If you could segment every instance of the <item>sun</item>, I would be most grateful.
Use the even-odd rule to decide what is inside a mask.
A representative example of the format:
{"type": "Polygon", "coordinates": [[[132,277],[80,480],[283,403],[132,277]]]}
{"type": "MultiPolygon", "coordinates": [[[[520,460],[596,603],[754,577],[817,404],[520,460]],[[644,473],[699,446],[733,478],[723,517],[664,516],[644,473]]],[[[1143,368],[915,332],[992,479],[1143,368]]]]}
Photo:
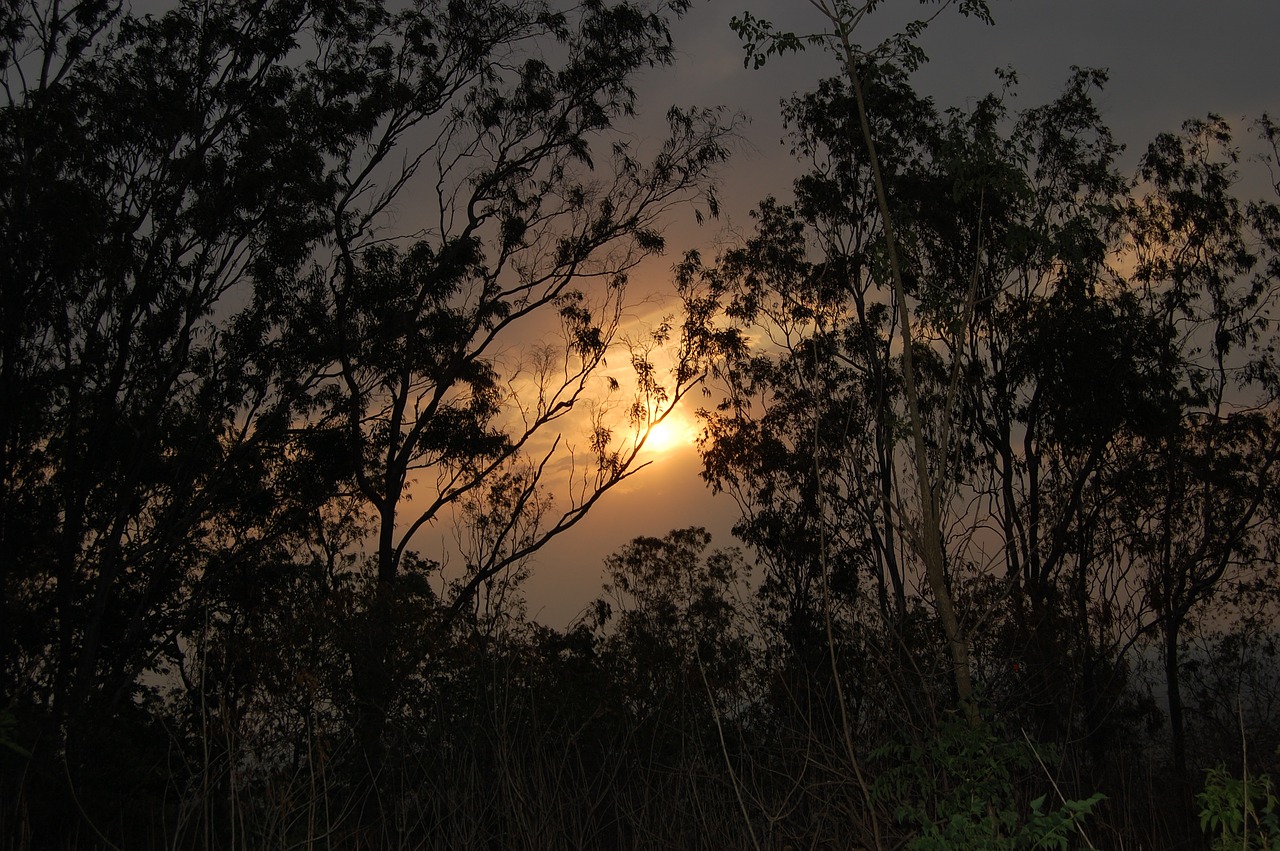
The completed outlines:
{"type": "Polygon", "coordinates": [[[673,412],[660,422],[652,427],[645,442],[645,451],[655,454],[666,454],[693,445],[696,437],[695,431],[692,424],[677,412],[673,412]]]}

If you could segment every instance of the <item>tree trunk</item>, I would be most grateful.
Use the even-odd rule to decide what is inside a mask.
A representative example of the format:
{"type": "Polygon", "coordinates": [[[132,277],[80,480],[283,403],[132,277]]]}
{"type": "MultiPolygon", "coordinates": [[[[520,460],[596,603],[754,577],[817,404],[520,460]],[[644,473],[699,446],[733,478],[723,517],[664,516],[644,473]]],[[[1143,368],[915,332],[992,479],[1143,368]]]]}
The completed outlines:
{"type": "Polygon", "coordinates": [[[923,421],[919,409],[912,350],[913,336],[891,215],[856,63],[856,54],[840,21],[832,19],[840,35],[846,74],[855,95],[864,142],[866,146],[885,234],[886,246],[898,308],[903,350],[903,379],[914,446],[920,516],[917,545],[925,563],[927,580],[934,598],[950,655],[957,701],[970,725],[979,726],[980,718],[974,699],[967,640],[957,616],[947,578],[939,514],[938,495],[929,466],[923,421]]]}
{"type": "Polygon", "coordinates": [[[1164,630],[1165,639],[1164,658],[1170,733],[1173,782],[1171,792],[1172,800],[1168,809],[1175,820],[1173,828],[1175,838],[1180,839],[1193,837],[1197,834],[1196,827],[1191,816],[1194,811],[1192,786],[1187,773],[1187,762],[1184,713],[1180,687],[1178,642],[1180,634],[1180,618],[1172,612],[1164,630]]]}
{"type": "Polygon", "coordinates": [[[1172,619],[1165,629],[1165,669],[1168,709],[1170,728],[1173,770],[1180,789],[1186,785],[1187,771],[1184,712],[1180,688],[1178,639],[1180,633],[1179,624],[1172,619]]]}
{"type": "Polygon", "coordinates": [[[390,668],[393,637],[392,620],[397,616],[395,603],[397,564],[394,535],[395,517],[394,500],[387,500],[387,507],[380,514],[376,577],[366,605],[365,621],[359,629],[361,641],[352,661],[354,698],[357,702],[356,732],[371,781],[374,785],[385,767],[387,726],[393,699],[393,679],[390,668]]]}

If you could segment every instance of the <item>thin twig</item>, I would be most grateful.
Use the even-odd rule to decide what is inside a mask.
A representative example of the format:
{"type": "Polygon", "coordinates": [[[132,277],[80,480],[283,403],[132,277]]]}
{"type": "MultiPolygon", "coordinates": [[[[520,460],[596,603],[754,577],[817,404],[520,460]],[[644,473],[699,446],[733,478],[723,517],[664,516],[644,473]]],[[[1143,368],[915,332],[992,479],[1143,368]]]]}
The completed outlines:
{"type": "Polygon", "coordinates": [[[694,645],[695,657],[703,684],[707,694],[723,757],[742,816],[753,846],[757,851],[761,851],[761,846],[756,836],[745,800],[742,794],[740,782],[734,769],[727,747],[720,716],[716,702],[705,673],[705,669],[695,640],[694,645]]]}
{"type": "MultiPolygon", "coordinates": [[[[1036,747],[1024,729],[1020,729],[1022,734],[1038,764],[1042,769],[1062,803],[1066,805],[1067,801],[1056,781],[1039,754],[1036,747]]],[[[1073,819],[1076,827],[1086,845],[1091,849],[1097,850],[1086,834],[1080,821],[1073,819]]]]}

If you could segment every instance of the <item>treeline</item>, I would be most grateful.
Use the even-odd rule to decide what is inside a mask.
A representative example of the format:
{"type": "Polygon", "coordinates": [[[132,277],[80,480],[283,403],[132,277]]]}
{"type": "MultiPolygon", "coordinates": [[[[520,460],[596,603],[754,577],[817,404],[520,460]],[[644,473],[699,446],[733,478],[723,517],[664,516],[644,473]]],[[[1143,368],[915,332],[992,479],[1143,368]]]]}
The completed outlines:
{"type": "MultiPolygon", "coordinates": [[[[942,111],[910,87],[916,29],[868,50],[852,40],[864,8],[818,0],[831,30],[801,38],[747,16],[734,23],[757,65],[815,42],[831,46],[840,71],[785,107],[801,174],[791,201],[763,200],[752,233],[711,262],[691,253],[675,269],[679,306],[652,330],[622,328],[627,272],[663,246],[661,229],[678,206],[716,213],[714,183],[736,123],[714,111],[670,111],[670,136],[648,155],[614,131],[635,112],[634,75],[673,60],[669,26],[690,4],[486,2],[188,2],[154,17],[96,0],[0,9],[0,235],[0,841],[10,848],[408,848],[1163,847],[1201,843],[1200,806],[1228,836],[1259,786],[1228,779],[1277,769],[1276,579],[1280,380],[1271,314],[1280,281],[1280,184],[1241,197],[1241,154],[1229,123],[1213,115],[1153,141],[1130,176],[1092,100],[1106,75],[1077,70],[1055,102],[1016,112],[1007,105],[1015,80],[967,110],[942,111]],[[565,631],[530,622],[519,595],[533,555],[630,474],[649,428],[704,381],[718,403],[704,413],[705,479],[739,500],[744,551],[715,549],[696,527],[635,541],[607,561],[603,598],[565,631]],[[455,559],[415,549],[416,532],[459,518],[455,559]],[[626,385],[604,370],[611,353],[635,372],[626,385]],[[1226,765],[1200,800],[1204,769],[1226,765]]],[[[1248,128],[1250,164],[1275,168],[1280,135],[1265,115],[1248,128]]],[[[1263,843],[1275,808],[1262,795],[1244,834],[1263,843]]]]}
{"type": "MultiPolygon", "coordinates": [[[[246,771],[306,766],[317,783],[363,783],[359,824],[393,823],[408,802],[378,797],[411,692],[404,671],[441,663],[445,639],[494,600],[535,549],[579,520],[598,497],[633,471],[639,436],[698,380],[697,363],[678,363],[670,375],[646,359],[667,330],[630,331],[636,378],[625,388],[599,370],[618,338],[629,269],[664,246],[661,231],[675,207],[715,213],[711,178],[737,121],[713,110],[669,110],[669,134],[648,148],[611,131],[635,113],[634,75],[673,59],[669,26],[689,2],[629,3],[294,1],[191,0],[145,16],[114,0],[56,1],[0,9],[0,235],[0,583],[0,705],[5,709],[4,830],[9,844],[254,844],[295,841],[293,809],[278,808],[288,838],[244,821],[244,799],[262,805],[284,791],[245,786],[246,771]],[[415,532],[462,517],[461,568],[412,549],[415,532]],[[296,720],[313,747],[293,752],[296,720]]],[[[329,825],[349,824],[350,797],[330,796],[329,825]]]]}
{"type": "MultiPolygon", "coordinates": [[[[1026,804],[1038,781],[1013,769],[1032,752],[1056,819],[1091,810],[1104,845],[1169,847],[1202,841],[1200,826],[1223,828],[1220,772],[1206,797],[1196,798],[1206,769],[1225,763],[1253,779],[1237,787],[1229,834],[1243,847],[1272,847],[1277,809],[1257,771],[1276,767],[1275,681],[1280,420],[1274,311],[1280,291],[1280,128],[1265,114],[1244,127],[1249,154],[1241,154],[1231,123],[1213,114],[1156,137],[1128,176],[1117,165],[1122,152],[1094,103],[1106,72],[1076,68],[1054,102],[1015,111],[1016,75],[1001,73],[1003,89],[966,108],[942,111],[911,88],[909,74],[923,58],[908,37],[895,37],[868,51],[852,39],[868,7],[818,1],[829,30],[799,37],[746,14],[733,22],[755,67],[818,44],[834,56],[839,75],[784,105],[793,154],[805,168],[788,203],[769,197],[755,210],[755,231],[710,264],[691,254],[677,270],[679,283],[708,324],[712,367],[724,399],[704,416],[704,476],[713,487],[732,493],[743,512],[734,533],[751,548],[763,573],[758,604],[764,643],[789,660],[827,653],[847,743],[847,769],[866,782],[863,845],[881,847],[910,837],[913,847],[1036,847],[1042,809],[1026,804]],[[924,789],[901,785],[891,767],[858,767],[887,753],[926,769],[924,789]],[[899,796],[879,813],[881,782],[899,796]],[[1243,190],[1241,164],[1262,175],[1243,190]],[[1013,799],[983,784],[1011,782],[1013,799]],[[963,762],[980,752],[981,770],[963,762]]],[[[961,13],[987,17],[985,3],[961,3],[961,13]]]]}

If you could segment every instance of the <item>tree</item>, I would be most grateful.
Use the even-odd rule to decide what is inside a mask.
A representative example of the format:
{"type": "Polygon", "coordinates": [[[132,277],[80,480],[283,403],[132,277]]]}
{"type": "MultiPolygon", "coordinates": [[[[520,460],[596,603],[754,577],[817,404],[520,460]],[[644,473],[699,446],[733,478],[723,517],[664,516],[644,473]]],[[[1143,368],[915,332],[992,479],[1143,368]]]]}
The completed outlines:
{"type": "MultiPolygon", "coordinates": [[[[770,24],[746,14],[732,24],[746,43],[747,61],[761,67],[768,55],[802,48],[806,43],[831,47],[856,103],[858,122],[849,130],[861,137],[883,233],[884,256],[896,306],[896,320],[903,350],[902,384],[914,451],[918,520],[913,529],[914,545],[924,558],[926,574],[947,642],[958,700],[972,725],[980,720],[973,700],[968,641],[959,622],[948,583],[940,529],[940,482],[946,481],[951,423],[944,415],[942,431],[933,437],[939,441],[938,469],[931,469],[918,389],[912,326],[894,221],[877,150],[878,141],[868,112],[862,81],[867,65],[896,55],[909,70],[925,59],[913,40],[954,0],[949,0],[929,18],[912,22],[901,32],[867,52],[853,41],[855,28],[879,5],[875,1],[862,4],[845,0],[810,0],[810,5],[831,25],[831,31],[800,38],[791,33],[776,33],[770,24]]],[[[989,23],[990,14],[985,0],[960,0],[956,8],[965,16],[973,15],[989,23]]]]}
{"type": "Polygon", "coordinates": [[[58,3],[12,12],[4,27],[3,70],[7,99],[0,122],[5,177],[0,206],[5,239],[2,358],[4,487],[0,495],[6,611],[5,666],[11,696],[49,712],[41,744],[57,753],[70,719],[129,702],[140,673],[153,665],[204,598],[219,565],[230,567],[280,543],[315,503],[295,473],[279,463],[290,406],[270,355],[255,348],[265,324],[260,300],[302,266],[324,233],[324,201],[332,190],[324,133],[355,131],[336,111],[294,109],[312,86],[308,70],[281,62],[294,47],[294,33],[313,19],[320,41],[338,41],[333,10],[189,5],[158,19],[125,17],[118,5],[97,2],[64,9],[58,3]]]}
{"type": "MultiPolygon", "coordinates": [[[[645,359],[636,360],[637,397],[629,406],[631,439],[615,442],[612,422],[590,423],[588,463],[555,434],[590,395],[605,389],[597,377],[617,334],[628,270],[663,245],[658,229],[670,209],[706,185],[712,169],[724,159],[726,129],[713,113],[669,112],[672,136],[647,166],[625,141],[612,142],[603,180],[594,167],[602,134],[635,109],[632,75],[647,65],[669,60],[670,39],[663,16],[629,4],[587,4],[569,15],[538,4],[489,3],[409,12],[404,25],[438,39],[425,54],[410,37],[398,50],[390,106],[369,137],[369,161],[343,167],[348,179],[333,210],[335,255],[285,307],[285,338],[318,378],[309,430],[345,447],[353,490],[370,507],[376,536],[376,574],[381,590],[390,595],[416,533],[454,506],[483,495],[484,507],[471,521],[487,530],[445,605],[455,616],[483,586],[582,518],[603,493],[631,473],[645,434],[698,379],[700,367],[687,359],[677,363],[668,385],[645,359]],[[372,227],[393,196],[384,191],[363,202],[367,176],[392,167],[383,182],[394,189],[418,180],[433,188],[434,199],[421,234],[400,247],[372,227]],[[515,360],[503,350],[521,334],[556,334],[562,341],[515,360]],[[547,471],[567,462],[577,470],[555,490],[568,502],[554,517],[549,512],[547,471]],[[400,167],[387,158],[410,133],[426,133],[428,142],[400,167]],[[543,317],[559,319],[558,334],[543,317]]],[[[386,618],[373,612],[367,657],[355,661],[372,714],[366,739],[377,740],[394,681],[384,664],[386,618]]]]}
{"type": "Polygon", "coordinates": [[[634,710],[641,716],[674,713],[680,721],[669,726],[686,733],[693,722],[707,719],[706,701],[716,701],[725,690],[733,693],[749,673],[751,641],[745,630],[747,616],[740,596],[749,571],[736,550],[705,552],[711,536],[702,528],[673,530],[662,538],[639,537],[605,560],[606,597],[596,602],[600,629],[609,628],[603,644],[619,666],[618,677],[633,695],[634,710]]]}
{"type": "Polygon", "coordinates": [[[750,572],[737,549],[706,551],[712,540],[704,528],[675,529],[661,538],[638,537],[605,559],[605,597],[597,600],[587,620],[600,635],[601,667],[611,676],[624,723],[642,749],[630,771],[647,797],[657,796],[661,806],[680,812],[687,798],[697,799],[692,832],[684,819],[648,828],[654,838],[689,846],[706,840],[708,827],[729,815],[728,824],[718,825],[717,843],[730,834],[755,843],[753,819],[743,803],[743,780],[735,768],[748,761],[742,742],[756,694],[754,652],[757,648],[743,595],[750,572]],[[678,791],[676,801],[664,801],[673,784],[678,791]],[[732,799],[739,807],[728,809],[732,799]]]}
{"type": "MultiPolygon", "coordinates": [[[[786,611],[823,610],[859,624],[879,618],[885,648],[906,643],[918,582],[954,602],[955,624],[937,607],[960,705],[968,676],[981,692],[988,720],[1007,719],[1064,748],[1063,769],[1087,789],[1117,769],[1115,746],[1137,731],[1146,709],[1129,690],[1135,645],[1158,633],[1164,647],[1175,755],[1182,752],[1175,635],[1228,586],[1254,587],[1273,557],[1274,360],[1271,321],[1276,282],[1274,204],[1235,198],[1235,156],[1221,121],[1190,125],[1185,138],[1159,137],[1131,185],[1117,171],[1118,146],[1092,101],[1106,74],[1077,68],[1055,102],[1011,114],[1000,95],[942,115],[910,90],[903,67],[850,49],[847,36],[867,9],[818,3],[836,32],[799,38],[745,15],[737,25],[756,61],[808,43],[833,44],[844,73],[787,106],[795,153],[810,165],[789,205],[768,198],[756,212],[756,232],[709,267],[691,255],[680,273],[720,297],[726,402],[707,416],[704,456],[708,481],[734,492],[745,510],[737,529],[767,562],[764,590],[786,611]],[[922,547],[936,526],[941,553],[922,547]]],[[[903,674],[902,703],[923,706],[909,682],[932,672],[880,651],[903,674]]],[[[1274,148],[1274,131],[1264,118],[1260,136],[1274,148]]]]}
{"type": "MultiPolygon", "coordinates": [[[[1181,345],[1174,367],[1178,390],[1177,425],[1152,440],[1138,459],[1126,513],[1132,554],[1142,572],[1142,590],[1154,616],[1147,626],[1161,633],[1174,771],[1181,784],[1188,780],[1179,644],[1195,610],[1216,597],[1228,581],[1244,585],[1266,561],[1266,546],[1274,536],[1276,486],[1280,481],[1280,429],[1273,410],[1276,397],[1274,340],[1269,313],[1277,295],[1277,204],[1261,199],[1243,205],[1235,193],[1239,154],[1226,121],[1212,115],[1206,120],[1187,121],[1180,134],[1163,133],[1148,147],[1139,169],[1144,191],[1126,211],[1135,264],[1134,280],[1147,310],[1181,345]]],[[[1263,141],[1274,145],[1274,128],[1265,117],[1257,124],[1263,141]]]]}
{"type": "MultiPolygon", "coordinates": [[[[1087,96],[1098,75],[1078,73],[1057,102],[1010,117],[1001,97],[988,97],[970,113],[939,116],[931,103],[914,96],[901,73],[884,67],[865,74],[866,111],[880,141],[882,179],[895,200],[900,257],[919,330],[916,355],[920,409],[931,434],[951,434],[940,491],[954,507],[942,518],[948,528],[983,530],[946,538],[949,583],[982,584],[1002,562],[1001,588],[1044,602],[1060,580],[1066,537],[1082,512],[1067,498],[1098,475],[1098,460],[1124,421],[1121,412],[1087,437],[1066,419],[1085,407],[1058,395],[1072,345],[1096,355],[1098,334],[1136,345],[1133,310],[1125,313],[1107,292],[1106,250],[1115,241],[1114,204],[1123,184],[1110,165],[1116,149],[1087,96]],[[1099,326],[1079,341],[1075,316],[1083,311],[1099,326]],[[1038,473],[1060,442],[1064,456],[1038,473]]],[[[707,477],[716,485],[733,489],[749,512],[738,528],[793,583],[805,576],[819,589],[814,541],[823,541],[835,596],[857,599],[861,580],[892,645],[911,636],[912,587],[922,565],[909,530],[917,518],[902,499],[906,406],[902,358],[894,349],[897,307],[879,242],[882,237],[868,159],[848,128],[858,122],[855,100],[839,82],[827,81],[789,107],[798,153],[812,158],[813,170],[797,181],[795,206],[762,203],[756,235],[710,271],[690,263],[684,274],[704,276],[724,296],[727,319],[766,342],[729,351],[722,369],[729,401],[708,418],[707,477]]],[[[931,458],[944,450],[931,438],[931,458]]],[[[1129,350],[1116,358],[1149,356],[1129,350]]]]}
{"type": "MultiPolygon", "coordinates": [[[[407,562],[410,536],[443,509],[507,475],[514,488],[505,523],[524,518],[561,454],[549,438],[528,461],[535,437],[562,427],[596,389],[591,383],[613,341],[628,268],[660,248],[665,213],[708,187],[729,129],[716,112],[671,112],[672,136],[649,162],[607,132],[635,112],[634,75],[672,59],[669,24],[689,3],[589,3],[564,11],[546,3],[424,1],[396,10],[374,0],[256,4],[193,0],[163,14],[138,17],[111,2],[5,7],[0,59],[7,100],[0,115],[0,218],[7,249],[0,263],[0,430],[4,701],[18,701],[23,718],[38,718],[39,759],[61,758],[73,738],[134,699],[143,673],[183,659],[212,599],[263,565],[286,563],[309,547],[323,549],[374,514],[378,574],[389,585],[407,562]],[[545,316],[563,331],[563,347],[523,373],[499,356],[514,332],[545,316]],[[438,477],[439,487],[407,525],[399,515],[412,475],[438,477]],[[401,206],[416,196],[434,201],[410,238],[389,230],[401,206]]],[[[603,420],[587,436],[595,463],[556,522],[476,566],[448,607],[456,613],[479,586],[582,517],[603,491],[629,473],[646,430],[698,377],[697,365],[685,361],[669,382],[650,369],[639,386],[648,395],[617,442],[603,420]]]]}

